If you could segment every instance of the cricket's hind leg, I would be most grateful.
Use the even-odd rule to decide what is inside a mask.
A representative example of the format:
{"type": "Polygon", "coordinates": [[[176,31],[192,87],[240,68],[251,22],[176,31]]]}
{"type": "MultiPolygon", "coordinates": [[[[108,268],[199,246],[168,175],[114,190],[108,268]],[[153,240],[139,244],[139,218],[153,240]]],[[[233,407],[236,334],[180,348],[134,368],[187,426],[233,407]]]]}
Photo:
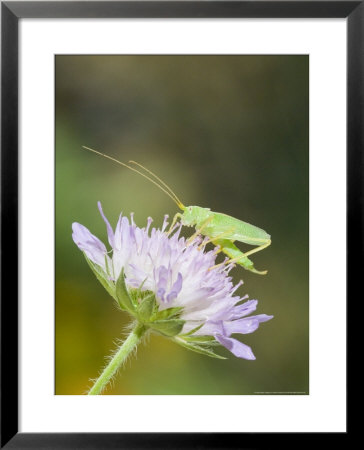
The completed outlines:
{"type": "MultiPolygon", "coordinates": [[[[264,275],[268,272],[266,271],[259,271],[255,269],[254,264],[240,249],[236,247],[232,241],[225,239],[215,240],[213,244],[221,246],[221,250],[231,259],[222,264],[235,263],[241,265],[245,269],[254,273],[264,275]]],[[[252,254],[256,250],[254,249],[246,254],[252,254]]]]}

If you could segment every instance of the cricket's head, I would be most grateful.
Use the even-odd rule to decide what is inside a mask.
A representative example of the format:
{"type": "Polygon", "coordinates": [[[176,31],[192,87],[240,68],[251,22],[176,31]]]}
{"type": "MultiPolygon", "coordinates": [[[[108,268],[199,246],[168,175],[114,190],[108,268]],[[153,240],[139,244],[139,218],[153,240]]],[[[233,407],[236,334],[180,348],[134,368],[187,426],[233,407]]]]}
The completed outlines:
{"type": "Polygon", "coordinates": [[[208,208],[204,208],[197,206],[187,206],[183,208],[183,212],[181,220],[183,225],[188,226],[192,226],[200,223],[206,220],[210,214],[210,209],[208,208]]]}

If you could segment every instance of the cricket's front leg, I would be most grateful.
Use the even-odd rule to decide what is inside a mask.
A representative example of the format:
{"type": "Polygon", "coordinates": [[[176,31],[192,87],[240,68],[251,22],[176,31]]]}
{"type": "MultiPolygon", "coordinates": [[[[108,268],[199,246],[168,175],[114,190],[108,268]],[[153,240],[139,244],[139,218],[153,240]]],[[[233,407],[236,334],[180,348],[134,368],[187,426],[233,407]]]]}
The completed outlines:
{"type": "MultiPolygon", "coordinates": [[[[260,271],[256,270],[252,261],[246,256],[247,254],[242,252],[239,248],[236,247],[232,241],[226,239],[222,239],[215,242],[214,243],[221,246],[221,249],[230,259],[223,264],[235,263],[241,265],[245,269],[254,273],[263,275],[267,273],[267,271],[260,271]]],[[[249,254],[253,253],[250,250],[249,254]]]]}
{"type": "Polygon", "coordinates": [[[200,234],[205,234],[201,232],[212,222],[213,218],[213,216],[209,216],[205,221],[203,221],[200,227],[196,229],[195,233],[191,236],[189,238],[187,241],[187,243],[188,245],[193,242],[196,237],[200,234]]]}
{"type": "Polygon", "coordinates": [[[182,217],[182,214],[180,213],[176,213],[174,217],[170,227],[168,231],[167,232],[167,236],[171,233],[178,219],[182,217]]]}

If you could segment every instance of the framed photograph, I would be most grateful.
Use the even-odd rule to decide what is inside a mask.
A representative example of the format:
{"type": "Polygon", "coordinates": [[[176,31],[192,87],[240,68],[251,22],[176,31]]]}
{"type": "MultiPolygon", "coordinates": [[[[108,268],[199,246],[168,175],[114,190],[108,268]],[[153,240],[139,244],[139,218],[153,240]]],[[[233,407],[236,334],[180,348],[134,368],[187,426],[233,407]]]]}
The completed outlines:
{"type": "Polygon", "coordinates": [[[334,433],[347,437],[347,362],[346,305],[363,268],[361,252],[353,251],[353,239],[362,243],[363,53],[363,5],[362,1],[208,2],[21,2],[2,2],[1,283],[1,446],[5,448],[238,448],[255,446],[284,433],[308,439],[311,433],[334,433]]]}

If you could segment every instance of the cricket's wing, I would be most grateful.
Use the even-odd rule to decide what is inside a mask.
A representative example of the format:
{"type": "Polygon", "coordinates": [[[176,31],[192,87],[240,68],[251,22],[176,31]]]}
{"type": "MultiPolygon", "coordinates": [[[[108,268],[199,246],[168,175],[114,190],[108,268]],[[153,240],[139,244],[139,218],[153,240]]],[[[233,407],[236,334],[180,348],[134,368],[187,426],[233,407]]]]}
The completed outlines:
{"type": "Polygon", "coordinates": [[[213,218],[204,231],[209,237],[213,238],[221,235],[222,239],[227,239],[233,241],[237,241],[252,245],[256,245],[258,246],[268,242],[270,239],[270,235],[263,230],[253,225],[222,213],[213,213],[213,218]]]}

